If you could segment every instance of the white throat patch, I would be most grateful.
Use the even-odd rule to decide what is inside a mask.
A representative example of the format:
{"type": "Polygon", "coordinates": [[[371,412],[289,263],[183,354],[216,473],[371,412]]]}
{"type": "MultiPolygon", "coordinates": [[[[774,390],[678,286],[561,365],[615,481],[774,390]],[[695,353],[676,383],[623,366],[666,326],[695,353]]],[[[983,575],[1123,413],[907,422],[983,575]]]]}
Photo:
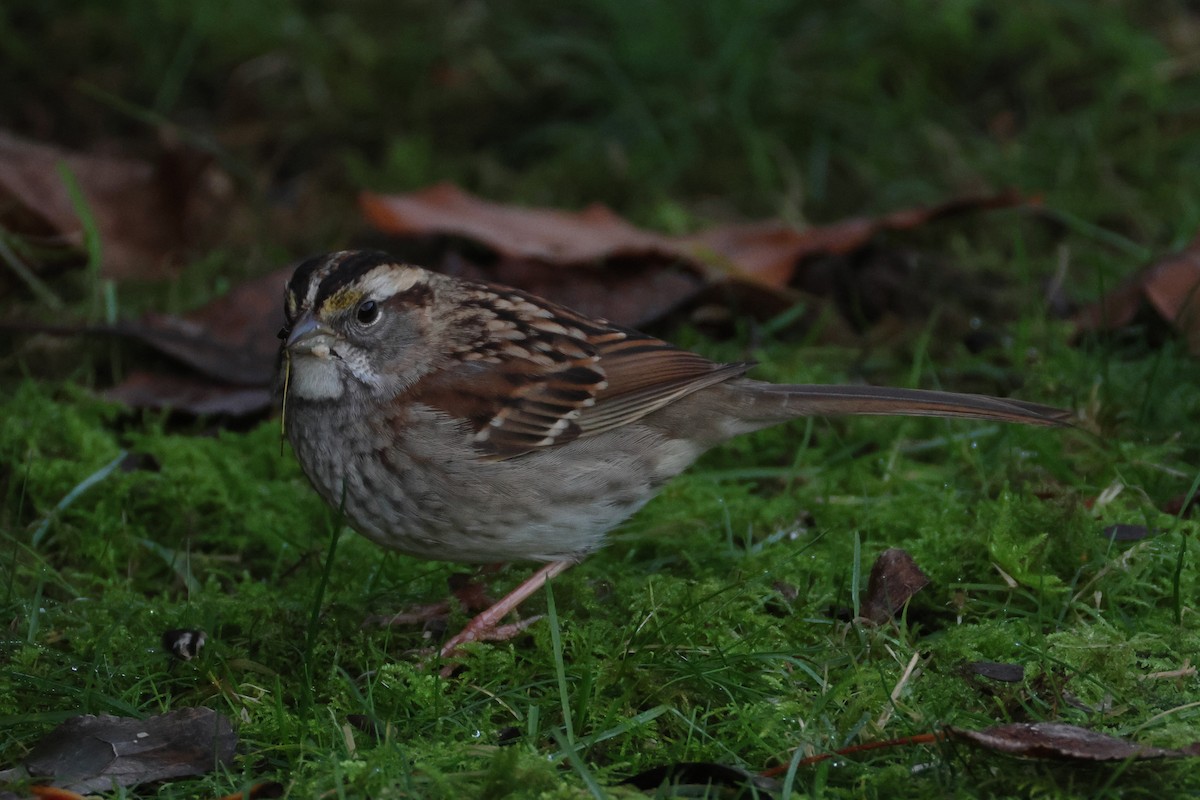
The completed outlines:
{"type": "Polygon", "coordinates": [[[340,398],[346,390],[337,364],[330,357],[322,358],[308,354],[298,354],[291,356],[292,360],[288,382],[288,394],[303,400],[327,400],[340,398]]]}

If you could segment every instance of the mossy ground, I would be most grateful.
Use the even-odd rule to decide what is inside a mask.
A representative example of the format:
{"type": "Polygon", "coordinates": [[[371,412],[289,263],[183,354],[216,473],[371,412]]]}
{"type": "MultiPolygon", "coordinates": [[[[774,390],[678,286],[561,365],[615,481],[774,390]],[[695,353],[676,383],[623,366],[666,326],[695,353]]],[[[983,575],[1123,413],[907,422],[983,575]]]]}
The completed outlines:
{"type": "MultiPolygon", "coordinates": [[[[825,218],[920,203],[990,184],[1044,191],[1049,218],[1008,211],[918,234],[914,240],[980,282],[1004,275],[1005,316],[983,320],[997,335],[977,353],[937,325],[886,320],[855,345],[813,345],[815,334],[748,326],[722,342],[685,327],[660,333],[721,360],[759,360],[758,377],[801,382],[857,380],[999,392],[1080,409],[1078,429],[1050,430],[928,420],[811,420],[746,437],[711,453],[614,534],[609,547],[556,581],[526,612],[550,613],[517,642],[474,647],[452,679],[418,666],[419,630],[362,628],[366,616],[445,598],[447,577],[460,568],[387,554],[345,529],[307,486],[272,421],[239,433],[119,410],[93,398],[109,352],[84,352],[65,377],[6,354],[7,391],[0,403],[0,763],[13,764],[58,721],[79,713],[147,714],[205,704],[235,720],[244,753],[234,770],[136,793],[210,798],[265,779],[281,780],[295,797],[536,797],[641,796],[619,780],[656,764],[709,760],[758,770],[806,753],[959,725],[974,728],[1012,720],[1064,720],[1168,747],[1200,739],[1198,679],[1147,677],[1193,663],[1199,651],[1197,523],[1161,510],[1197,488],[1200,365],[1179,343],[1143,330],[1117,341],[1075,343],[1041,303],[1044,281],[1065,264],[1069,296],[1092,299],[1148,258],[1190,239],[1200,220],[1200,149],[1193,134],[1196,80],[1185,56],[1196,25],[1182,4],[855,3],[836,11],[775,4],[592,4],[567,12],[530,2],[503,16],[482,5],[389,7],[315,8],[282,1],[254,6],[85,4],[51,22],[40,5],[0,12],[0,36],[27,85],[48,89],[76,69],[106,90],[198,127],[233,124],[210,110],[232,67],[267,52],[286,65],[250,104],[277,130],[281,169],[328,182],[332,196],[362,182],[393,190],[451,177],[494,198],[570,205],[600,199],[645,224],[672,231],[735,214],[825,218]],[[895,624],[873,627],[850,621],[874,555],[888,547],[907,548],[932,579],[895,624]],[[203,628],[210,644],[186,664],[162,654],[158,637],[169,628],[203,628]],[[1024,681],[1005,685],[964,675],[961,665],[978,659],[1024,664],[1024,681]],[[1157,534],[1134,543],[1110,542],[1100,531],[1114,522],[1145,525],[1157,534]],[[30,30],[80,59],[38,64],[30,30]],[[72,492],[124,452],[147,457],[118,468],[74,496],[72,492]]],[[[1200,791],[1200,773],[1189,762],[1081,766],[1019,761],[948,745],[876,751],[800,769],[787,782],[792,797],[1160,797],[1200,791]]],[[[191,279],[213,291],[234,275],[282,261],[268,229],[252,247],[236,241],[202,259],[191,279]]],[[[302,244],[331,250],[353,212],[348,201],[302,244]]],[[[112,121],[69,94],[62,117],[108,131],[112,121]]],[[[951,295],[938,301],[943,320],[974,314],[951,295]]],[[[492,580],[503,589],[527,574],[516,564],[492,580]]],[[[174,305],[179,296],[148,289],[142,303],[174,305]]]]}

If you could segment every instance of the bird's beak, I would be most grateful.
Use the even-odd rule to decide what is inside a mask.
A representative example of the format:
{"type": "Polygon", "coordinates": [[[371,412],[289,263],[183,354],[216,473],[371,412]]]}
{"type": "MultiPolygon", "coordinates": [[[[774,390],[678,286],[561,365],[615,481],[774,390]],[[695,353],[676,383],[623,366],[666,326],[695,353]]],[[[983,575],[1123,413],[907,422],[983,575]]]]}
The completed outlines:
{"type": "Polygon", "coordinates": [[[327,355],[335,337],[333,331],[314,317],[311,312],[306,312],[297,320],[288,333],[284,345],[287,350],[297,354],[306,353],[318,354],[323,351],[327,355]]]}

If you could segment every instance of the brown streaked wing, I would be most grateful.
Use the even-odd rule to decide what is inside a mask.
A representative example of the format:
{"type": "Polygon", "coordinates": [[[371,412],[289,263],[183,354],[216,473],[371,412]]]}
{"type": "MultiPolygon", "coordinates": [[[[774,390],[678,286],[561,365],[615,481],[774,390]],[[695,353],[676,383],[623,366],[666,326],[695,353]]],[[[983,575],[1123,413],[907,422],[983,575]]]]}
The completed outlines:
{"type": "Polygon", "coordinates": [[[628,332],[625,338],[597,343],[599,363],[608,380],[608,386],[599,393],[594,405],[583,410],[578,422],[582,435],[592,435],[628,424],[664,407],[689,394],[715,384],[743,375],[752,365],[747,363],[720,364],[640,333],[628,332]]]}
{"type": "Polygon", "coordinates": [[[645,334],[591,318],[515,290],[480,284],[489,292],[481,295],[479,306],[499,316],[521,335],[488,350],[485,358],[469,359],[422,379],[411,391],[412,399],[468,421],[482,457],[503,459],[621,427],[643,417],[692,392],[743,374],[749,364],[721,365],[645,334]],[[529,316],[512,307],[498,308],[492,297],[509,302],[524,301],[553,316],[529,316]]]}
{"type": "Polygon", "coordinates": [[[576,421],[582,410],[593,403],[604,382],[603,374],[588,358],[547,366],[521,357],[491,362],[467,362],[424,378],[411,392],[414,400],[465,420],[470,424],[475,444],[485,458],[509,458],[539,448],[570,441],[581,433],[576,421]]]}

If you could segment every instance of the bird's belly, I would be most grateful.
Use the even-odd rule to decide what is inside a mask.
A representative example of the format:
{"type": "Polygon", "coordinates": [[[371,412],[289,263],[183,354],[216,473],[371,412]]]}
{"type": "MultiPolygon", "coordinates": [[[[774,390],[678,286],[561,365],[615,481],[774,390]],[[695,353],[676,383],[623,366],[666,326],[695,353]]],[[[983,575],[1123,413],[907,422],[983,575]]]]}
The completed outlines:
{"type": "Polygon", "coordinates": [[[654,431],[624,429],[621,434],[603,434],[502,461],[482,461],[464,437],[395,437],[378,447],[361,447],[351,458],[338,462],[323,435],[292,434],[293,446],[309,479],[332,507],[342,509],[357,531],[382,546],[421,558],[463,562],[490,562],[514,560],[552,561],[580,558],[602,547],[605,534],[644,505],[665,481],[689,465],[700,451],[693,444],[655,439],[654,446],[647,446],[646,437],[659,437],[654,431]]]}
{"type": "Polygon", "coordinates": [[[357,529],[378,544],[421,558],[467,562],[490,562],[516,560],[549,561],[581,558],[603,546],[605,533],[633,514],[653,496],[654,489],[611,462],[598,469],[568,471],[528,455],[529,464],[471,462],[469,469],[457,470],[454,462],[445,462],[440,469],[402,469],[416,479],[404,481],[404,491],[396,491],[395,469],[406,456],[394,452],[386,465],[368,458],[358,463],[352,483],[361,483],[366,492],[356,492],[353,504],[348,498],[345,510],[357,529]],[[379,491],[391,483],[392,490],[379,491]]]}

